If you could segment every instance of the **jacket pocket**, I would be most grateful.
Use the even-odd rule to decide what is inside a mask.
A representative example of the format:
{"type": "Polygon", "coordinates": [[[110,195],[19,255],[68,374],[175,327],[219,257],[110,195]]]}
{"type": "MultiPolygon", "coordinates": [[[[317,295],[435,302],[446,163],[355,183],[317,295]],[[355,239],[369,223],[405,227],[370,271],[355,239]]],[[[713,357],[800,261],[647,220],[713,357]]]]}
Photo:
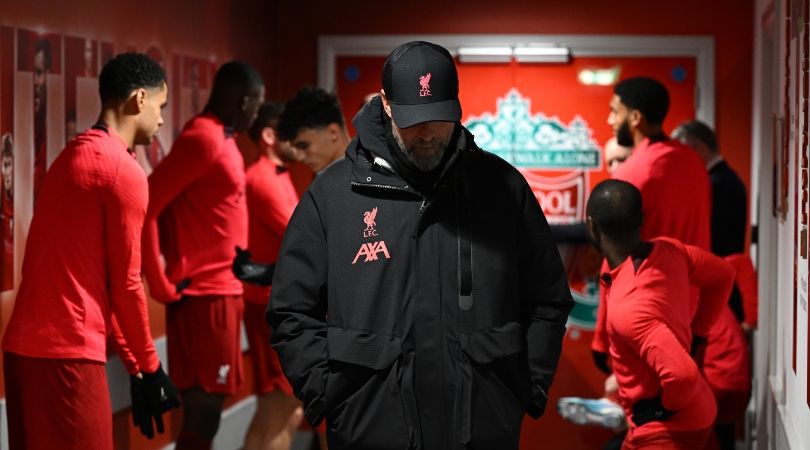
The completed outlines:
{"type": "Polygon", "coordinates": [[[463,337],[461,342],[469,367],[470,386],[466,389],[470,398],[461,405],[469,405],[469,412],[460,416],[469,420],[467,439],[472,442],[475,448],[490,449],[502,449],[517,448],[521,422],[529,400],[530,384],[528,369],[522,357],[524,347],[522,329],[518,322],[509,322],[502,325],[481,330],[477,330],[463,337]]]}
{"type": "Polygon", "coordinates": [[[466,335],[462,335],[461,345],[465,353],[474,361],[480,364],[488,364],[498,359],[522,352],[524,347],[524,338],[521,325],[516,322],[507,322],[505,324],[475,331],[466,335]]]}
{"type": "Polygon", "coordinates": [[[401,342],[399,338],[383,336],[372,333],[329,327],[327,337],[330,372],[327,380],[325,398],[325,410],[330,448],[343,449],[408,450],[411,446],[410,435],[404,413],[398,380],[398,359],[401,353],[401,342]]]}

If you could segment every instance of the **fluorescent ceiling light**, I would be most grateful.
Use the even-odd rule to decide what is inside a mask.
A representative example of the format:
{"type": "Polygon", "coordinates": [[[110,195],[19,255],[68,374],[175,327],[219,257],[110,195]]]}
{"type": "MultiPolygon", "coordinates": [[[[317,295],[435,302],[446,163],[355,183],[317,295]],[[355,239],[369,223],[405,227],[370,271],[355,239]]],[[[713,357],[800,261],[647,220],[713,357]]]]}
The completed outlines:
{"type": "Polygon", "coordinates": [[[506,62],[511,62],[513,52],[511,47],[460,47],[458,50],[459,62],[470,62],[499,63],[506,62]]]}
{"type": "Polygon", "coordinates": [[[515,59],[519,62],[546,62],[551,63],[556,62],[565,63],[569,61],[570,57],[570,52],[568,48],[562,47],[536,46],[525,46],[523,47],[516,47],[513,52],[515,59]]]}
{"type": "Polygon", "coordinates": [[[620,76],[621,70],[621,66],[614,66],[616,67],[605,69],[585,69],[579,72],[578,77],[581,84],[588,85],[607,86],[615,84],[620,76]]]}
{"type": "Polygon", "coordinates": [[[564,63],[570,61],[570,52],[568,48],[562,47],[557,47],[548,44],[544,45],[537,45],[510,47],[460,47],[457,52],[460,62],[472,62],[495,63],[511,62],[513,58],[519,62],[528,63],[564,63]]]}

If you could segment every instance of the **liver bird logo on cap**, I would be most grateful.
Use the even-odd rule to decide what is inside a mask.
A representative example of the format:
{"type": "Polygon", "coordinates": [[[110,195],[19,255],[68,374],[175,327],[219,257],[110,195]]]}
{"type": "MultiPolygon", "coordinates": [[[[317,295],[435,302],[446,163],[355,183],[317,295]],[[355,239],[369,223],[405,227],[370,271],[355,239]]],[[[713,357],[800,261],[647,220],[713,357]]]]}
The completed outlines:
{"type": "Polygon", "coordinates": [[[421,86],[420,91],[420,96],[422,97],[431,96],[430,86],[430,82],[432,74],[428,73],[425,75],[421,76],[419,81],[421,86]]]}

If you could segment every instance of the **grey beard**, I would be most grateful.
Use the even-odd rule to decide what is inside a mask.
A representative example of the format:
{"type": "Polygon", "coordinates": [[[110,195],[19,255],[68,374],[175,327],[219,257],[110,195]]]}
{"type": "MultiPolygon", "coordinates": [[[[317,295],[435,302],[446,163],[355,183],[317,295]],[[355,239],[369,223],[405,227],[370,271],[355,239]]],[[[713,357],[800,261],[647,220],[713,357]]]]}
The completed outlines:
{"type": "Polygon", "coordinates": [[[409,150],[406,146],[400,135],[395,128],[392,128],[393,135],[401,151],[405,154],[409,161],[413,163],[420,171],[429,172],[437,168],[442,160],[448,143],[442,143],[441,148],[436,151],[423,155],[409,150]]]}

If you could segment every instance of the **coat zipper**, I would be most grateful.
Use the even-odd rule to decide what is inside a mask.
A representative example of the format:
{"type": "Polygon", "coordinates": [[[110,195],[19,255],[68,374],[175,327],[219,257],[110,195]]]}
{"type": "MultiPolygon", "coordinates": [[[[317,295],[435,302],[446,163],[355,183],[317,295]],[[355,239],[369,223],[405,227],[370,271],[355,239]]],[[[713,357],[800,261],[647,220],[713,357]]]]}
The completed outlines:
{"type": "Polygon", "coordinates": [[[416,239],[421,226],[421,222],[424,216],[424,213],[431,203],[425,198],[423,198],[419,209],[417,223],[412,236],[414,240],[416,239]]]}
{"type": "Polygon", "coordinates": [[[366,187],[379,188],[383,189],[394,190],[410,193],[415,195],[419,195],[412,191],[405,188],[387,185],[377,184],[372,184],[362,183],[351,181],[351,186],[366,187]]]}

